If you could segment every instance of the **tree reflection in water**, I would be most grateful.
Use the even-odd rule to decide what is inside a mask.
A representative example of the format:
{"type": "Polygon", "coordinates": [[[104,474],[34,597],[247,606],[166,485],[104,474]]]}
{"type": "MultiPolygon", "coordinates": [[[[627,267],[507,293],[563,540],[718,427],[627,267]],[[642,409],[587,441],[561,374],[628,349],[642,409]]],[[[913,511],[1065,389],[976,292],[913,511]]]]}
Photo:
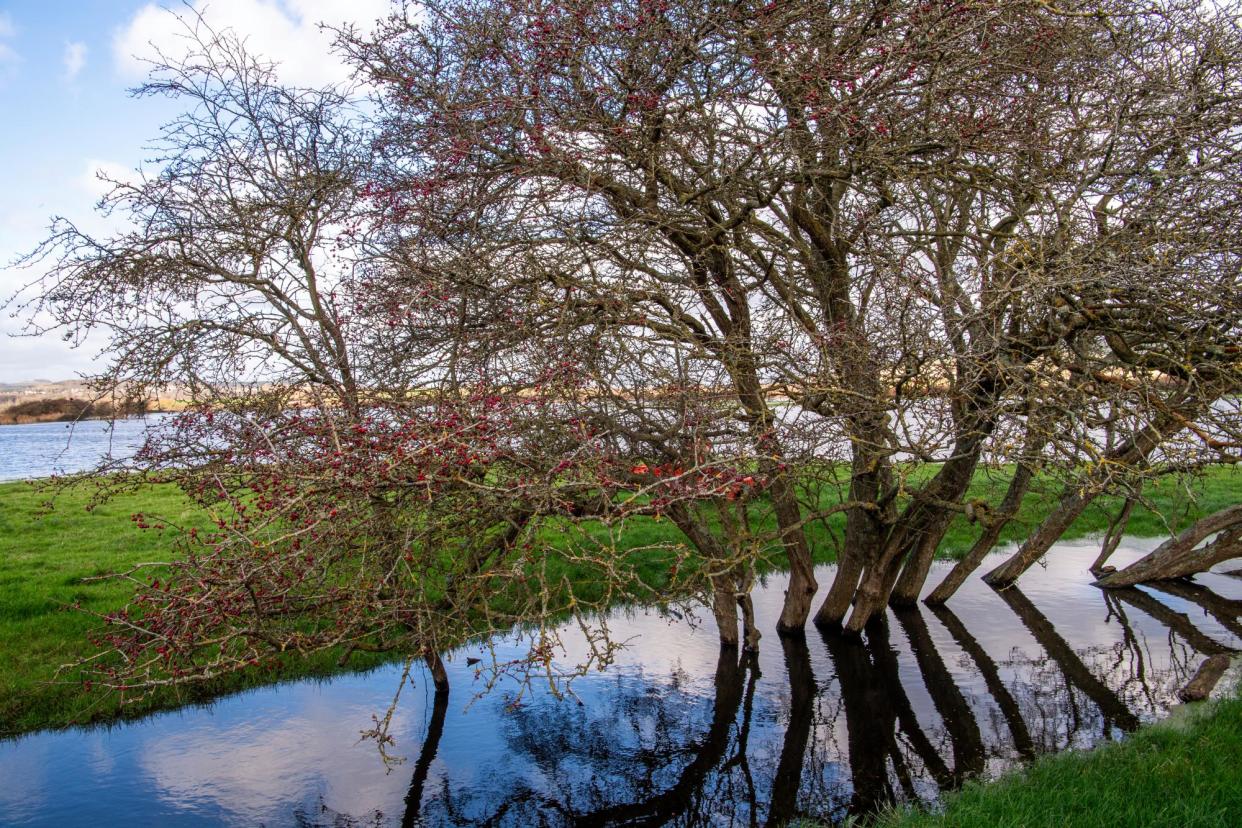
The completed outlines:
{"type": "MultiPolygon", "coordinates": [[[[1144,590],[1110,590],[1100,607],[1106,624],[1118,624],[1119,642],[1076,649],[1020,590],[1012,588],[997,593],[1038,649],[1012,636],[1005,657],[998,654],[994,635],[981,638],[949,608],[897,610],[869,625],[860,640],[829,633],[780,638],[783,673],[761,677],[757,656],[722,648],[711,686],[699,691],[683,672],[655,681],[630,673],[602,679],[585,704],[549,703],[495,721],[512,764],[471,784],[458,783],[434,762],[449,711],[447,696],[436,699],[420,754],[415,762],[402,825],[751,825],[781,825],[800,815],[835,821],[870,814],[895,801],[927,801],[975,776],[990,775],[1046,752],[1112,738],[1154,713],[1197,665],[1198,656],[1229,648],[1195,626],[1195,619],[1144,590]],[[1130,621],[1135,610],[1164,626],[1168,651],[1153,660],[1151,643],[1130,621]]],[[[1242,604],[1194,584],[1178,583],[1158,586],[1158,592],[1190,605],[1236,635],[1242,604]]]]}

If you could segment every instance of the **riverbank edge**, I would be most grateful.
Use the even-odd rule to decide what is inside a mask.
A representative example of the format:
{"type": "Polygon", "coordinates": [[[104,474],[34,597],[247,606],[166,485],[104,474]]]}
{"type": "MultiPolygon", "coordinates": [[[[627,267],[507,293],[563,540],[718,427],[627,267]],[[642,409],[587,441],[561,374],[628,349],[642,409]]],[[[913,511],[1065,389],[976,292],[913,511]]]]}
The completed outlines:
{"type": "MultiPolygon", "coordinates": [[[[1029,828],[1118,825],[1158,828],[1224,828],[1235,825],[1242,806],[1242,655],[1234,654],[1231,668],[1208,700],[1178,705],[1165,717],[1144,726],[1122,740],[1085,749],[1041,756],[1032,764],[990,781],[973,781],[957,791],[946,794],[936,810],[908,806],[892,810],[864,823],[870,828],[992,828],[999,825],[1029,828]]],[[[802,828],[818,828],[818,822],[801,823],[802,828]]]]}
{"type": "MultiPolygon", "coordinates": [[[[18,738],[32,732],[87,726],[104,726],[186,706],[208,704],[220,698],[260,687],[307,679],[327,679],[339,674],[364,673],[400,659],[390,655],[355,652],[348,665],[339,665],[339,653],[328,652],[305,659],[287,659],[282,662],[227,675],[208,684],[182,689],[180,693],[123,706],[102,698],[84,699],[81,686],[77,681],[27,681],[25,698],[0,697],[0,739],[18,738]]],[[[1233,501],[1232,487],[1238,477],[1238,469],[1222,465],[1209,474],[1199,507],[1206,511],[1221,507],[1211,502],[1224,497],[1233,501]]],[[[1077,521],[1065,535],[1064,540],[1090,538],[1108,524],[1103,513],[1094,520],[1077,521]]],[[[1136,537],[1156,537],[1169,527],[1141,520],[1138,509],[1127,534],[1136,537]]],[[[0,507],[6,493],[19,487],[36,493],[41,485],[35,481],[0,482],[0,507]]],[[[936,556],[945,559],[957,558],[970,544],[961,542],[944,544],[936,556]]],[[[1043,518],[1043,509],[1052,506],[1049,500],[1017,524],[1029,527],[1043,518]]],[[[6,536],[5,512],[0,509],[0,553],[13,538],[6,536]]],[[[93,561],[93,570],[81,574],[97,575],[114,568],[101,559],[93,561]]],[[[93,541],[112,536],[120,543],[121,535],[107,535],[101,526],[92,527],[93,541]]],[[[119,527],[133,528],[127,514],[109,517],[119,527]]],[[[1195,511],[1179,510],[1173,518],[1188,522],[1198,516],[1195,511]]],[[[832,564],[835,558],[818,549],[815,564],[832,564]]],[[[761,571],[769,573],[783,571],[779,565],[761,565],[761,571]]],[[[59,611],[70,611],[71,600],[59,599],[59,611]]],[[[111,611],[121,606],[96,607],[96,611],[111,611]]],[[[44,616],[50,622],[47,631],[56,626],[55,618],[44,616]]],[[[58,542],[57,554],[69,552],[58,542]]],[[[61,582],[67,585],[77,580],[71,577],[61,582]]],[[[0,612],[1,627],[5,612],[0,612]]]]}

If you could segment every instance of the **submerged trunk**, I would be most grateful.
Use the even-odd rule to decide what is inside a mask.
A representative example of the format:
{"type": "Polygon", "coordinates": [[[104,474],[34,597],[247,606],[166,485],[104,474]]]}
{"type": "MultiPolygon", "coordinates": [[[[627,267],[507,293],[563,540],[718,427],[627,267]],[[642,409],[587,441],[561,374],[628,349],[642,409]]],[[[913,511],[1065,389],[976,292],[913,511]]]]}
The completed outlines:
{"type": "Polygon", "coordinates": [[[986,420],[963,430],[954,446],[952,456],[929,483],[917,493],[889,534],[882,552],[863,574],[852,611],[844,631],[857,635],[877,613],[881,612],[890,599],[907,556],[914,558],[899,599],[911,603],[916,600],[930,565],[930,557],[924,562],[923,558],[934,553],[956,510],[949,505],[958,503],[967,490],[982,452],[983,442],[993,429],[994,421],[986,420]]]}
{"type": "Polygon", "coordinates": [[[721,648],[735,648],[739,645],[738,610],[737,592],[734,580],[731,575],[718,575],[712,577],[713,593],[712,610],[718,629],[721,648]]]}
{"type": "Polygon", "coordinates": [[[430,673],[436,694],[447,694],[449,690],[449,680],[444,663],[439,653],[429,649],[424,654],[424,660],[430,673]]]}
{"type": "Polygon", "coordinates": [[[948,574],[925,600],[928,605],[934,606],[946,603],[965,581],[978,567],[996,544],[1004,528],[1016,514],[1034,476],[1034,468],[1023,462],[1016,470],[997,513],[988,517],[982,533],[965,557],[959,560],[948,574]]]}
{"type": "Polygon", "coordinates": [[[1122,470],[1141,465],[1164,440],[1182,430],[1190,418],[1204,405],[1199,399],[1174,407],[1138,432],[1131,438],[1107,453],[1101,462],[1094,467],[1096,471],[1074,489],[1063,496],[1058,506],[1011,558],[987,574],[983,581],[994,587],[1010,586],[1032,565],[1043,556],[1102,491],[1111,478],[1122,470]]]}
{"type": "Polygon", "coordinates": [[[790,569],[790,578],[777,628],[780,633],[802,632],[812,607],[813,598],[818,588],[812,557],[803,526],[801,511],[793,486],[786,471],[774,469],[775,475],[769,488],[777,521],[790,569]]]}
{"type": "Polygon", "coordinates": [[[743,638],[744,650],[752,652],[759,650],[759,642],[761,635],[756,623],[753,600],[749,592],[749,583],[737,593],[737,602],[742,614],[743,638]]]}
{"type": "MultiPolygon", "coordinates": [[[[833,582],[814,619],[815,624],[822,628],[838,628],[848,613],[862,574],[871,557],[881,549],[886,526],[893,518],[891,504],[886,510],[852,509],[847,513],[845,533],[833,582]]],[[[856,449],[853,464],[849,499],[859,503],[878,503],[881,494],[890,487],[890,470],[883,456],[875,452],[856,449]]],[[[870,442],[874,438],[869,434],[867,438],[870,442]]]]}
{"type": "Polygon", "coordinates": [[[1234,505],[1203,518],[1138,561],[1123,569],[1104,576],[1097,581],[1098,585],[1111,588],[1136,585],[1145,581],[1179,578],[1205,570],[1219,562],[1242,556],[1242,505],[1234,505]],[[1220,537],[1199,549],[1199,544],[1211,535],[1219,532],[1220,537]]]}
{"type": "MultiPolygon", "coordinates": [[[[722,647],[736,647],[744,641],[746,649],[757,649],[760,636],[754,622],[753,604],[749,595],[751,576],[738,579],[736,561],[731,561],[725,544],[711,529],[693,507],[680,502],[669,509],[669,516],[681,532],[686,536],[705,559],[709,568],[719,569],[709,576],[711,588],[711,609],[718,628],[719,640],[722,647]],[[739,608],[742,614],[743,634],[739,636],[739,608]]],[[[722,520],[726,528],[735,524],[731,520],[722,520]]]]}

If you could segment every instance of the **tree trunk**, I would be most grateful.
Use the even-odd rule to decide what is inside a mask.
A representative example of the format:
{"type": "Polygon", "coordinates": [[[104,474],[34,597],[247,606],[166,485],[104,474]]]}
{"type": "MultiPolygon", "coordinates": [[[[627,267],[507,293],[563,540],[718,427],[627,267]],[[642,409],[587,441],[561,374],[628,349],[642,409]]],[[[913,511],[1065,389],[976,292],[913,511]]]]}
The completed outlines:
{"type": "MultiPolygon", "coordinates": [[[[856,507],[847,512],[845,534],[833,582],[813,621],[819,628],[838,628],[849,611],[861,576],[869,560],[879,553],[883,543],[885,525],[893,519],[891,505],[884,516],[871,510],[856,507]]],[[[889,469],[882,456],[856,447],[852,471],[849,499],[861,503],[877,503],[881,494],[889,485],[889,469]]],[[[855,439],[855,446],[862,442],[855,439]]]]}
{"type": "Polygon", "coordinates": [[[818,588],[812,557],[802,524],[801,510],[787,470],[776,470],[769,489],[790,569],[789,582],[777,628],[780,633],[802,633],[811,610],[814,596],[818,588]]]}
{"type": "Polygon", "coordinates": [[[1199,397],[1170,407],[1168,411],[1140,430],[1131,438],[1108,453],[1080,485],[1062,497],[1060,504],[1011,558],[984,576],[984,581],[995,588],[1012,585],[1036,561],[1044,555],[1094,499],[1099,495],[1110,478],[1117,473],[1114,469],[1131,468],[1145,461],[1162,442],[1183,429],[1190,418],[1206,404],[1199,397]]]}
{"type": "Polygon", "coordinates": [[[690,541],[706,561],[709,568],[716,567],[727,570],[710,575],[712,590],[711,609],[717,625],[721,647],[735,647],[739,644],[738,621],[738,607],[739,599],[735,575],[727,571],[728,557],[725,547],[690,505],[678,503],[671,506],[669,512],[670,519],[690,541]]]}
{"type": "Polygon", "coordinates": [[[745,651],[754,652],[759,649],[759,642],[761,635],[756,623],[753,601],[748,589],[739,590],[737,594],[737,603],[741,610],[743,631],[743,646],[745,651]]]}
{"type": "Polygon", "coordinates": [[[723,648],[735,648],[739,646],[738,609],[737,589],[732,575],[716,575],[711,578],[713,589],[712,611],[718,628],[720,645],[723,648]]]}
{"type": "Polygon", "coordinates": [[[917,604],[919,594],[926,579],[938,548],[946,533],[954,514],[945,509],[925,531],[913,553],[908,557],[889,599],[889,603],[894,606],[911,607],[917,604]]]}
{"type": "Polygon", "coordinates": [[[1108,560],[1117,549],[1127,527],[1137,499],[1134,495],[1127,498],[1119,514],[1111,523],[1101,544],[1100,553],[1090,566],[1089,570],[1094,576],[1101,574],[1108,560]]]}
{"type": "Polygon", "coordinates": [[[924,601],[931,606],[944,605],[978,567],[997,542],[1003,529],[1015,516],[1034,476],[1034,467],[1027,463],[1021,463],[1016,470],[997,513],[989,518],[982,533],[965,557],[958,561],[949,573],[924,601]]]}
{"type": "MultiPolygon", "coordinates": [[[[955,444],[952,456],[929,483],[917,493],[889,534],[882,552],[862,576],[852,612],[844,628],[847,633],[857,635],[877,613],[883,610],[893,591],[906,556],[920,552],[920,543],[930,543],[932,555],[954,513],[946,504],[957,503],[968,487],[981,454],[983,442],[995,423],[987,422],[964,433],[955,444]]],[[[925,568],[922,573],[912,572],[906,586],[906,594],[913,593],[916,599],[926,575],[925,568]]]]}
{"type": "Polygon", "coordinates": [[[1242,504],[1226,508],[1203,518],[1138,561],[1118,571],[1106,575],[1097,581],[1097,585],[1110,588],[1130,586],[1147,581],[1177,578],[1205,570],[1222,561],[1242,555],[1242,504]],[[1201,548],[1196,548],[1204,539],[1218,532],[1222,533],[1217,539],[1201,548]]]}
{"type": "Polygon", "coordinates": [[[429,650],[424,653],[424,660],[430,672],[434,688],[437,695],[443,693],[447,694],[449,690],[449,680],[445,666],[439,653],[433,650],[429,650]]]}
{"type": "Polygon", "coordinates": [[[1062,497],[1060,504],[1010,558],[983,577],[984,582],[994,587],[1011,586],[1032,564],[1046,553],[1095,498],[1098,492],[1087,492],[1080,488],[1062,497]]]}

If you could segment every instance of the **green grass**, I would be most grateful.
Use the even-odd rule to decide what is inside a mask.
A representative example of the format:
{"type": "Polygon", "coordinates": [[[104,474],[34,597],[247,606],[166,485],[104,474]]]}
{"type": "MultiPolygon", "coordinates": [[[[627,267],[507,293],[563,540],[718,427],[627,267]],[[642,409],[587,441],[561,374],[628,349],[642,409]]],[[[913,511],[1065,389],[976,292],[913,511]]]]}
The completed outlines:
{"type": "MultiPolygon", "coordinates": [[[[167,559],[170,545],[168,534],[137,529],[129,518],[136,512],[156,514],[185,525],[203,524],[204,514],[172,486],[155,486],[116,498],[88,511],[92,493],[85,489],[58,493],[53,511],[44,509],[47,493],[27,483],[0,484],[0,734],[8,735],[38,728],[111,718],[121,713],[116,700],[85,691],[74,674],[57,675],[58,668],[91,653],[88,634],[101,625],[95,615],[116,610],[125,604],[133,592],[124,580],[92,578],[125,569],[138,563],[167,559]]],[[[297,676],[326,675],[337,670],[333,656],[326,654],[307,663],[289,663],[267,670],[239,675],[181,696],[162,695],[143,707],[125,711],[136,715],[155,707],[201,700],[223,692],[297,676]]],[[[362,655],[355,666],[373,666],[383,660],[362,655]]]]}
{"type": "Polygon", "coordinates": [[[989,783],[973,783],[947,798],[940,813],[910,810],[885,815],[876,822],[877,828],[931,828],[938,825],[959,828],[1006,826],[1029,828],[1072,826],[1141,826],[1221,828],[1238,825],[1242,809],[1242,699],[1231,699],[1205,707],[1197,705],[1170,720],[1141,730],[1120,742],[1087,751],[1044,757],[1029,768],[989,783]]]}
{"type": "MultiPolygon", "coordinates": [[[[169,536],[137,529],[129,518],[133,512],[152,513],[187,525],[204,521],[204,516],[173,487],[153,487],[115,498],[89,512],[90,491],[61,492],[50,514],[40,508],[47,495],[28,483],[0,484],[0,735],[116,716],[116,702],[85,692],[72,675],[55,676],[58,667],[90,653],[88,633],[100,623],[92,614],[113,611],[124,605],[131,594],[124,581],[87,579],[144,562],[168,557],[169,536]]],[[[1159,535],[1238,500],[1242,479],[1233,468],[1217,468],[1197,482],[1193,499],[1185,487],[1171,478],[1147,488],[1154,509],[1136,508],[1129,530],[1130,534],[1159,535]]],[[[237,675],[188,695],[159,697],[127,712],[137,714],[155,707],[208,698],[218,693],[286,678],[329,674],[339,669],[331,652],[307,661],[289,661],[271,668],[237,675]]],[[[631,524],[620,545],[631,550],[636,572],[644,582],[658,588],[664,581],[670,553],[654,547],[681,539],[669,520],[643,519],[631,524]]],[[[1058,490],[1051,484],[1029,496],[1018,519],[1006,529],[1002,542],[1025,536],[1056,501],[1058,490]]],[[[1103,531],[1120,504],[1115,498],[1103,498],[1076,522],[1066,537],[1078,537],[1103,531]]],[[[845,519],[839,515],[809,528],[818,563],[834,559],[830,534],[840,535],[845,519]]],[[[969,495],[999,502],[1011,471],[1000,469],[979,474],[969,495]]],[[[978,529],[962,518],[954,522],[940,552],[954,556],[968,549],[978,529]]],[[[571,581],[589,591],[593,576],[589,567],[564,564],[571,581]]],[[[351,668],[363,668],[380,663],[384,657],[356,653],[351,668]]],[[[834,503],[837,491],[826,489],[819,499],[826,504],[834,503]]],[[[766,568],[780,566],[779,556],[766,561],[766,568]]]]}

